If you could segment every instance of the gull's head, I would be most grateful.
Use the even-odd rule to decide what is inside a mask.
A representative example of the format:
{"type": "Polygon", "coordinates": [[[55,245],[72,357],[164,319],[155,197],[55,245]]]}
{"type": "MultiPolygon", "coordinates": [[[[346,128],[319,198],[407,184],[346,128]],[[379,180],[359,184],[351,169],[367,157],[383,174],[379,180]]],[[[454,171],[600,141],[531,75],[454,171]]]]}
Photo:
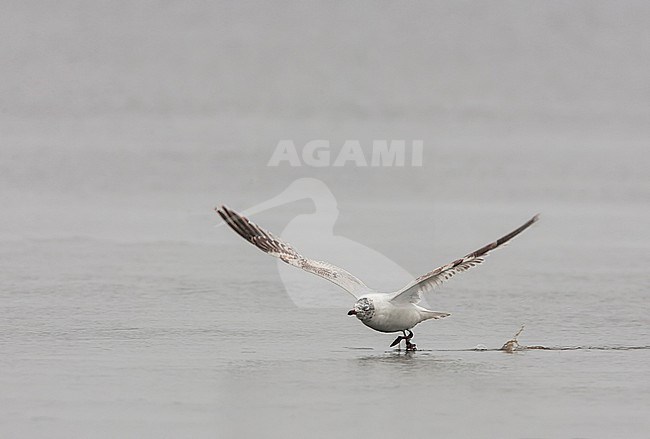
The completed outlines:
{"type": "Polygon", "coordinates": [[[375,307],[371,299],[367,298],[360,298],[355,304],[353,309],[348,312],[348,315],[355,315],[359,320],[364,321],[370,320],[374,315],[375,311],[375,307]]]}

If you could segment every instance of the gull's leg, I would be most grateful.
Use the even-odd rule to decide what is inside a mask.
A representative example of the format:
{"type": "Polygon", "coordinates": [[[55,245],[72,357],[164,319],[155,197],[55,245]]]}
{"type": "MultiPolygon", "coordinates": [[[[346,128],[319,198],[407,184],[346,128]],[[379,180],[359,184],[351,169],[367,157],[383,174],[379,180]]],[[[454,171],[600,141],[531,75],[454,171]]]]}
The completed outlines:
{"type": "Polygon", "coordinates": [[[413,336],[413,332],[409,330],[408,331],[409,334],[407,336],[405,332],[404,334],[404,338],[406,343],[406,350],[409,351],[415,351],[417,350],[416,345],[410,342],[410,341],[413,336]]]}
{"type": "MultiPolygon", "coordinates": [[[[399,336],[391,343],[390,347],[395,347],[393,346],[399,345],[402,340],[406,340],[407,339],[405,331],[402,331],[403,335],[404,336],[399,336]]],[[[398,350],[400,350],[400,346],[398,346],[398,350]]],[[[408,345],[407,346],[408,348],[408,345]]]]}

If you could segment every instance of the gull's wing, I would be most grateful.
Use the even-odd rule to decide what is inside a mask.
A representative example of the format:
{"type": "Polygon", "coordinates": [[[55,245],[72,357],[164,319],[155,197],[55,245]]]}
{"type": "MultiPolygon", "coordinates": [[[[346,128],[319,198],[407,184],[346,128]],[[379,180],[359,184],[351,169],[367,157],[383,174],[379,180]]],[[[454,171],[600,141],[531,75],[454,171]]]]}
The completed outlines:
{"type": "Polygon", "coordinates": [[[422,293],[430,290],[447,280],[457,273],[463,272],[483,262],[485,257],[491,251],[506,243],[536,222],[539,218],[539,213],[529,220],[524,224],[515,230],[493,242],[463,257],[423,275],[411,282],[396,293],[390,300],[399,303],[418,303],[421,299],[422,293]]]}
{"type": "Polygon", "coordinates": [[[227,224],[242,237],[266,253],[279,258],[284,262],[319,276],[332,282],[350,293],[356,298],[363,294],[373,292],[362,281],[347,271],[334,265],[321,261],[312,260],[301,255],[287,243],[281,240],[250,221],[244,217],[222,205],[220,208],[215,209],[227,224]]]}

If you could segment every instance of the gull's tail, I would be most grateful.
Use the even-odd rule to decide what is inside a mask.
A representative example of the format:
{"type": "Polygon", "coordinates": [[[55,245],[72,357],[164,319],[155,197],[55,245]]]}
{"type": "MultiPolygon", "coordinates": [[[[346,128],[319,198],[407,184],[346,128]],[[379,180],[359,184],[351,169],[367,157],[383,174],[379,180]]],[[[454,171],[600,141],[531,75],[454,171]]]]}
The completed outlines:
{"type": "Polygon", "coordinates": [[[447,317],[451,314],[450,313],[442,312],[438,312],[426,309],[422,307],[418,306],[419,311],[423,318],[423,320],[434,319],[439,319],[447,317]]]}

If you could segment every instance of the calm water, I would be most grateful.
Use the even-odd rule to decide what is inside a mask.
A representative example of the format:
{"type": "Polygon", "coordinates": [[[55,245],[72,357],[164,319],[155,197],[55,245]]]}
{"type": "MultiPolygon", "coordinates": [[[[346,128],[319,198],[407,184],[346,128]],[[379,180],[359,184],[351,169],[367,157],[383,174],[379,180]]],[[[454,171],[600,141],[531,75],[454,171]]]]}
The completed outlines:
{"type": "MultiPolygon", "coordinates": [[[[0,17],[2,75],[0,96],[0,438],[324,437],[646,438],[650,436],[650,289],[650,204],[648,3],[644,1],[547,3],[489,2],[368,2],[178,3],[154,0],[119,5],[65,0],[54,3],[8,2],[0,17]],[[320,200],[299,199],[259,214],[255,219],[279,235],[300,215],[296,246],[310,256],[341,264],[377,288],[400,287],[380,279],[388,272],[356,251],[328,247],[336,235],[374,249],[416,276],[480,247],[541,212],[542,220],[480,266],[455,278],[427,298],[433,308],[453,315],[415,327],[415,341],[422,351],[406,355],[387,348],[395,336],[375,333],[345,314],[351,303],[317,309],[298,307],[282,282],[275,262],[217,223],[213,208],[221,202],[240,211],[270,199],[304,176],[324,181],[335,200],[338,218],[321,229],[320,200]],[[312,139],[328,139],[335,158],[346,139],[358,140],[368,158],[373,139],[423,140],[423,167],[268,167],[272,152],[281,139],[292,139],[299,149],[312,139]],[[524,323],[521,344],[595,349],[496,352],[524,323]],[[480,344],[494,350],[471,351],[480,344]]],[[[312,293],[350,299],[327,282],[297,277],[312,293]]]]}
{"type": "MultiPolygon", "coordinates": [[[[7,241],[2,245],[2,317],[0,370],[2,431],[5,436],[58,437],[187,437],[316,436],[358,437],[360,432],[385,437],[395,434],[429,434],[464,437],[644,437],[650,426],[646,413],[650,399],[650,350],[607,350],[612,347],[637,347],[650,345],[647,273],[643,261],[649,250],[645,243],[617,242],[577,232],[573,240],[549,241],[559,227],[552,211],[539,224],[475,270],[452,280],[428,300],[453,315],[445,320],[421,324],[415,331],[420,352],[405,354],[386,348],[394,336],[373,332],[345,314],[346,309],[298,309],[284,291],[272,259],[246,244],[224,228],[208,230],[224,240],[220,245],[171,242],[130,243],[93,239],[7,241]],[[524,323],[528,326],[520,337],[521,344],[561,347],[590,346],[603,349],[592,350],[504,352],[465,351],[480,344],[497,349],[524,323]]],[[[403,243],[396,235],[388,242],[404,260],[443,258],[423,240],[403,243]]],[[[599,217],[579,216],[582,229],[618,223],[630,232],[645,225],[630,215],[610,214],[599,217]]],[[[470,235],[500,234],[506,227],[479,225],[470,235]]],[[[465,238],[437,233],[442,250],[465,238]]],[[[346,294],[323,281],[322,294],[346,294]]],[[[429,221],[422,217],[415,224],[424,227],[429,221]]],[[[372,220],[368,213],[358,221],[372,220]]]]}

